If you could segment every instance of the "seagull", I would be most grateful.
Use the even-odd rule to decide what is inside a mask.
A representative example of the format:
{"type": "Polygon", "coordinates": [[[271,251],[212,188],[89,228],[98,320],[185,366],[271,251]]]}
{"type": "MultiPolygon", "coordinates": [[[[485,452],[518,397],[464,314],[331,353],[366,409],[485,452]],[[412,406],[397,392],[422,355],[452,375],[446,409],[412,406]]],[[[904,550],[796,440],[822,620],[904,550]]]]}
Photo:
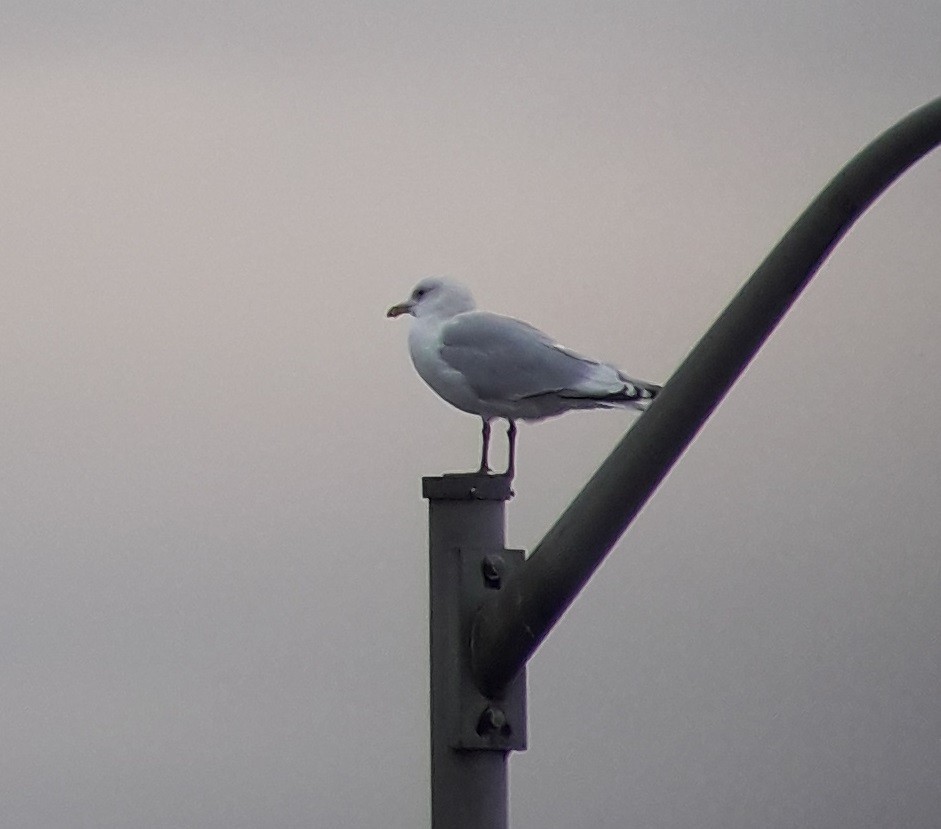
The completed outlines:
{"type": "Polygon", "coordinates": [[[661,387],[629,377],[613,366],[581,356],[530,325],[514,318],[476,309],[473,297],[467,287],[448,279],[428,276],[417,284],[406,301],[392,306],[387,313],[388,319],[411,314],[408,342],[412,362],[419,376],[444,400],[459,409],[482,418],[482,448],[479,474],[491,474],[488,458],[492,419],[501,418],[508,422],[508,466],[503,475],[511,478],[515,470],[516,420],[540,420],[575,409],[623,407],[642,409],[659,393],[661,387]]]}

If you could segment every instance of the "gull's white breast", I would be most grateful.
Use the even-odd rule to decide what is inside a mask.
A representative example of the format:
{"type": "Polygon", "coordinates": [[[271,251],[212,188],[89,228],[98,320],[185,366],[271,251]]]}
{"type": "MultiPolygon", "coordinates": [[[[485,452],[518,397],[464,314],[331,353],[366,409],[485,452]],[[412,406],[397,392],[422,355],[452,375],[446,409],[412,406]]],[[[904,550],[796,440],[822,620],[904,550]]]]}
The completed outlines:
{"type": "Polygon", "coordinates": [[[457,408],[474,415],[491,417],[500,415],[491,409],[477,395],[461,373],[445,362],[440,355],[442,326],[448,321],[434,318],[417,318],[412,320],[409,332],[408,341],[411,359],[418,374],[440,397],[457,408]]]}

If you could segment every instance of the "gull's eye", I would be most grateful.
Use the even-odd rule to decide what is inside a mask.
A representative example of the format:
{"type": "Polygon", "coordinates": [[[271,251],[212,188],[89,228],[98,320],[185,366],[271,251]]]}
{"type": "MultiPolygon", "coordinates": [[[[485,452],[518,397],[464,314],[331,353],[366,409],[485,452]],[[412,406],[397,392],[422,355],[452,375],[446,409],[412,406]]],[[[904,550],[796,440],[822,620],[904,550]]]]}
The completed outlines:
{"type": "Polygon", "coordinates": [[[417,288],[413,293],[414,299],[420,299],[427,293],[427,289],[423,288],[417,288]]]}

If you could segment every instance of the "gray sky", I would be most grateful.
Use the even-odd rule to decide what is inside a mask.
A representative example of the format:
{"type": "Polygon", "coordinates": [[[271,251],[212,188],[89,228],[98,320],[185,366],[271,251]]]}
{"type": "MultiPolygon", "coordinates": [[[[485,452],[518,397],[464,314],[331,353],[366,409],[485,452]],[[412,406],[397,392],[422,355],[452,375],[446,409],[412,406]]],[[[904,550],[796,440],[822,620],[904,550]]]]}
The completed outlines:
{"type": "MultiPolygon", "coordinates": [[[[936,3],[535,3],[497,4],[241,3],[5,3],[0,14],[1,216],[0,645],[0,825],[21,828],[422,827],[428,812],[425,507],[419,477],[474,465],[478,424],[439,402],[410,369],[405,324],[382,316],[422,275],[444,273],[469,283],[483,306],[524,317],[576,348],[663,381],[816,191],[864,144],[941,89],[941,14],[936,3]]],[[[933,155],[910,172],[857,225],[530,665],[530,750],[511,759],[513,827],[936,827],[941,816],[941,601],[941,443],[936,432],[941,401],[941,157],[933,155]]],[[[509,508],[508,543],[531,548],[631,422],[622,412],[579,413],[521,430],[517,496],[509,508]]]]}

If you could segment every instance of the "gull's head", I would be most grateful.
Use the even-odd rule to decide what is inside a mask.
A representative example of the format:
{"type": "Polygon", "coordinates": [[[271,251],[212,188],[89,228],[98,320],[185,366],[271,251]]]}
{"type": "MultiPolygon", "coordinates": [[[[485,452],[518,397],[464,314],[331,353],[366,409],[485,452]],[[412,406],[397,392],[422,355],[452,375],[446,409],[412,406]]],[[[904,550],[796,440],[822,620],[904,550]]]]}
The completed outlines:
{"type": "Polygon", "coordinates": [[[474,310],[476,306],[470,291],[459,283],[440,277],[428,277],[420,281],[415,287],[407,300],[390,308],[386,316],[392,318],[405,314],[409,314],[416,318],[429,317],[448,318],[463,312],[474,310]]]}

